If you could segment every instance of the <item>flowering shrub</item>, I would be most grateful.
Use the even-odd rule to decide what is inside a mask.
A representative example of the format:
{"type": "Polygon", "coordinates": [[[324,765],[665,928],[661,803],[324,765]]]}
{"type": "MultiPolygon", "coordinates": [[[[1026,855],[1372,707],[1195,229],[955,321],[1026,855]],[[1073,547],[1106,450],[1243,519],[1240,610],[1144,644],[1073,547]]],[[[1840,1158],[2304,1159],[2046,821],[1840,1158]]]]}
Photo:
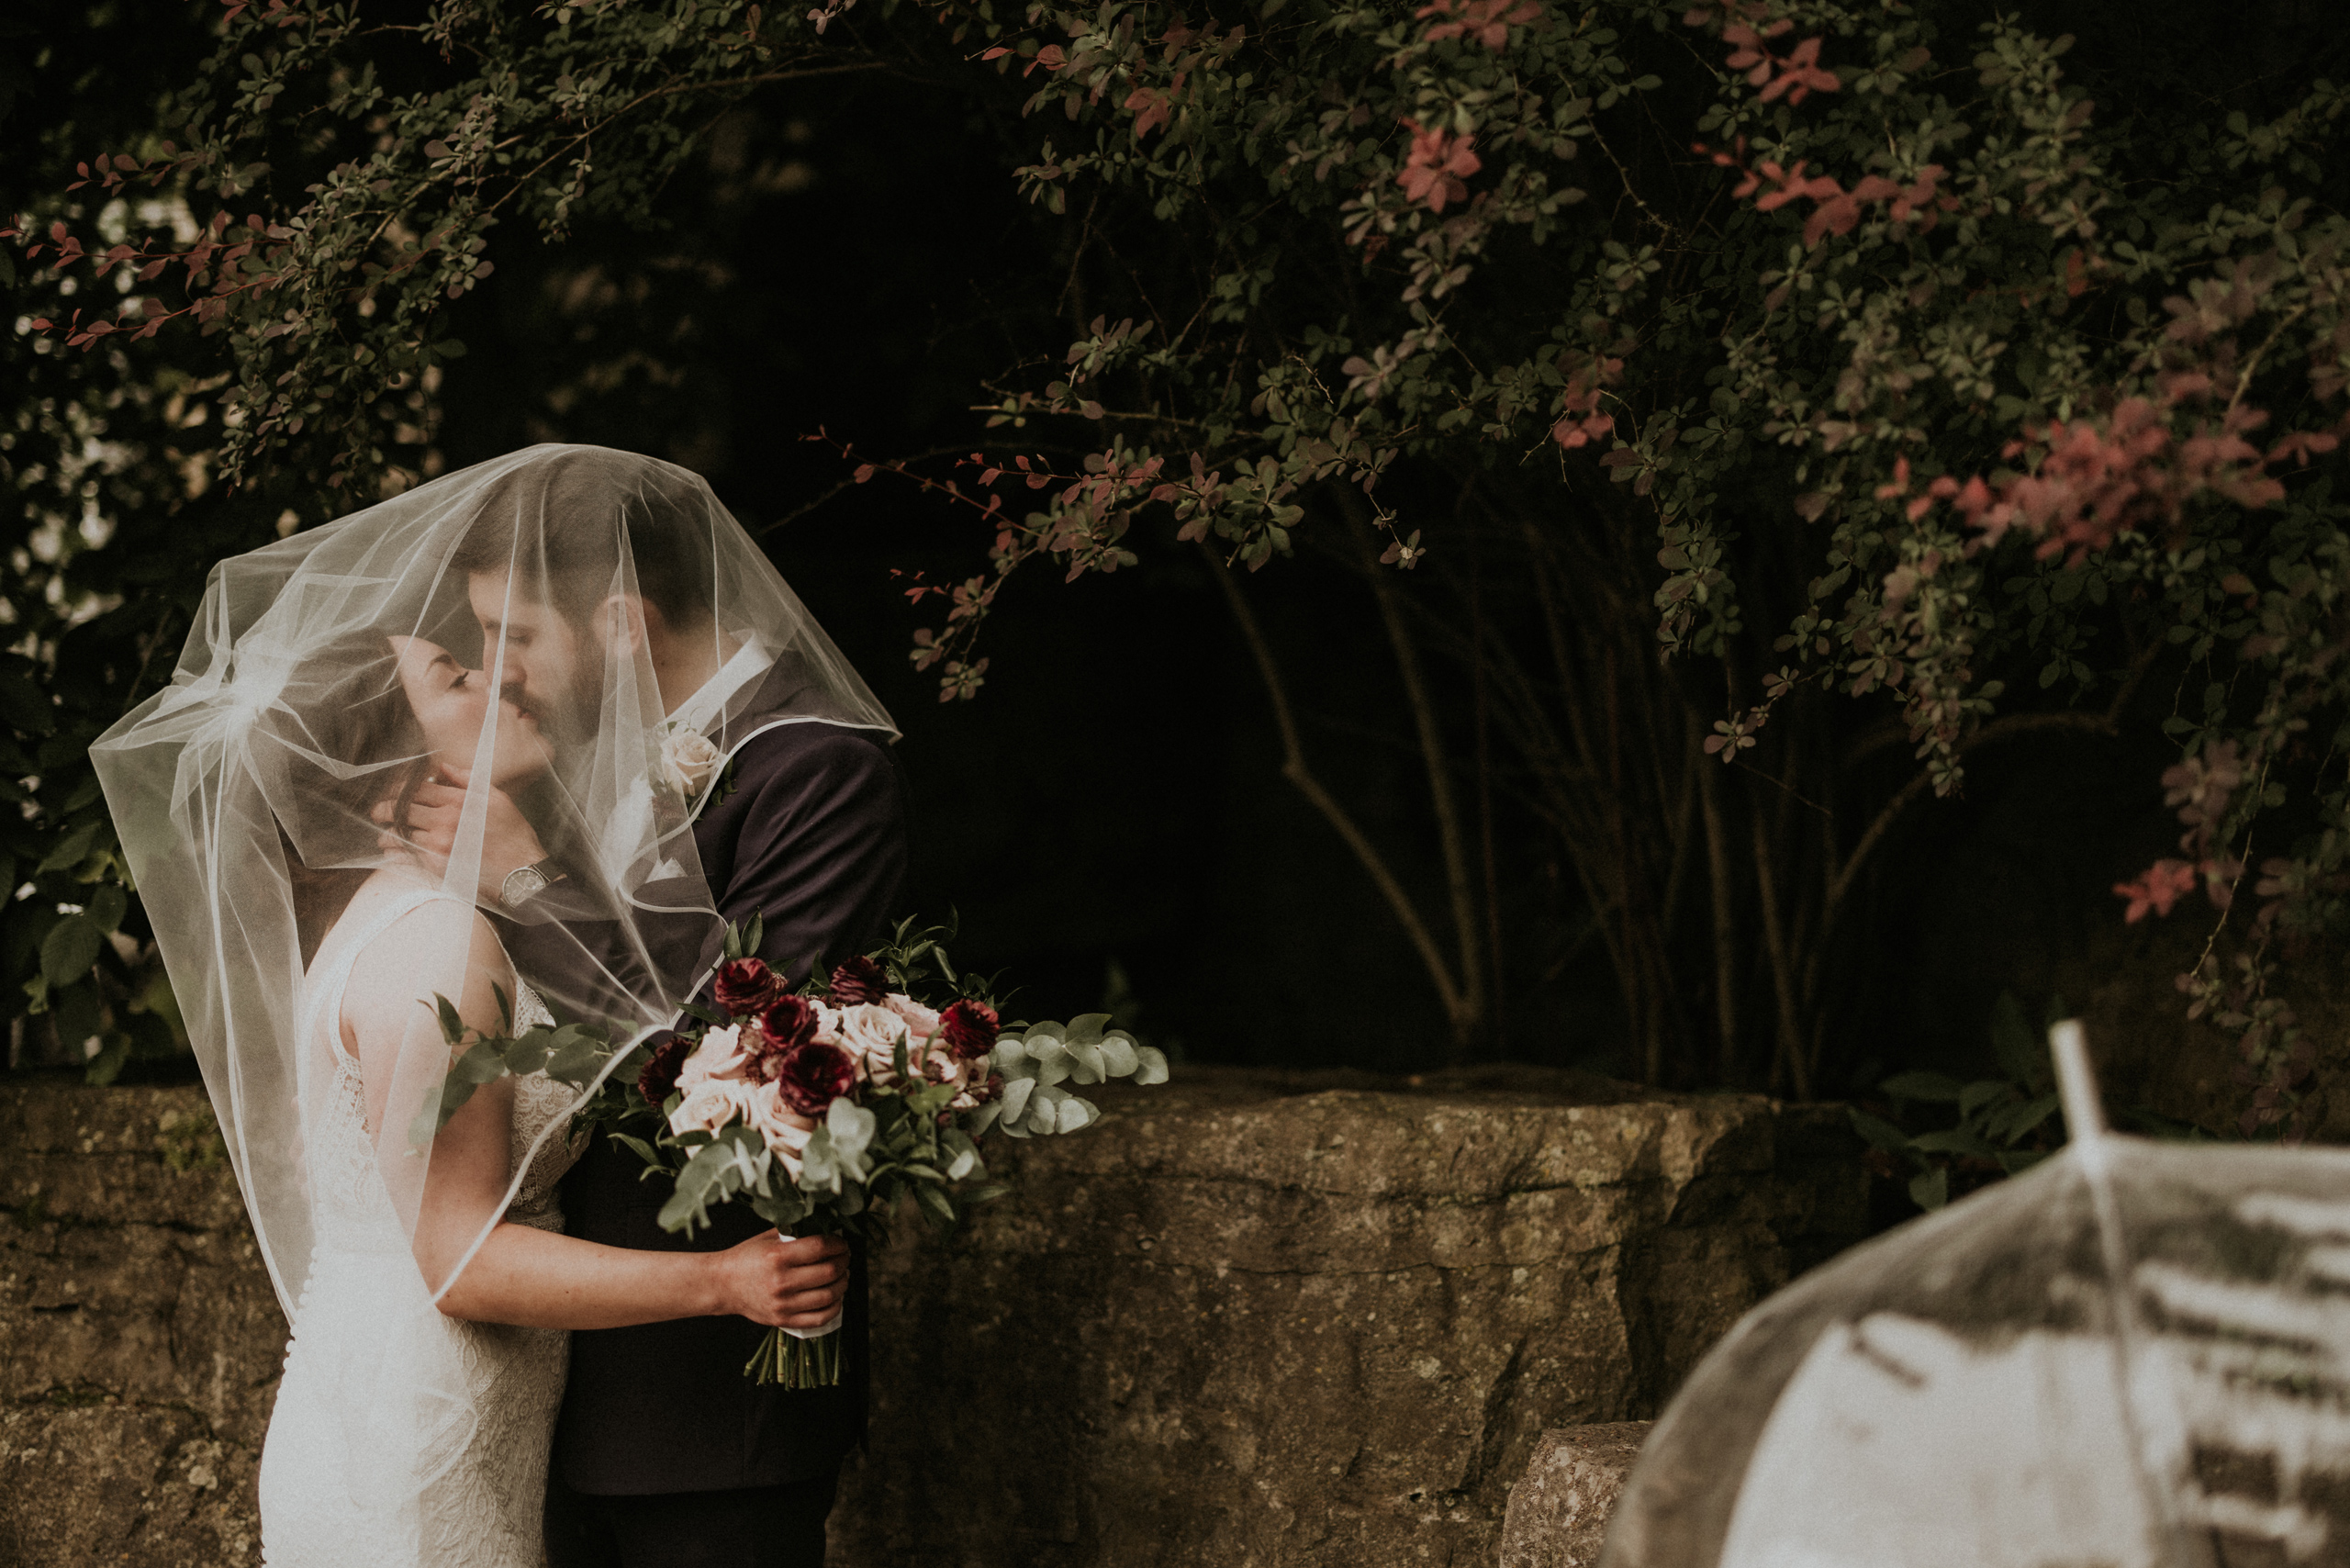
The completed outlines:
{"type": "MultiPolygon", "coordinates": [[[[2157,726],[2177,744],[2181,850],[2118,888],[2117,919],[2207,908],[2217,930],[2185,989],[2243,1049],[2247,1127],[2289,1125],[2312,1057],[2277,989],[2278,958],[2342,928],[2350,790],[2334,752],[2346,705],[2337,604],[2350,563],[2333,479],[2350,372],[2338,178],[2326,154],[2350,95],[2297,65],[2249,87],[2217,83],[2199,109],[2092,103],[2056,40],[2005,17],[1964,33],[1944,4],[1281,0],[1203,18],[1156,0],[822,9],[807,17],[685,4],[543,6],[509,28],[456,5],[432,10],[425,35],[479,51],[480,73],[405,99],[373,85],[355,13],[332,6],[232,10],[219,53],[180,102],[195,132],[92,168],[196,193],[199,239],[112,247],[36,225],[19,236],[37,265],[138,278],[109,321],[51,313],[61,342],[95,345],[201,319],[223,333],[240,391],[230,469],[330,431],[321,481],[374,482],[365,399],[434,360],[433,304],[480,278],[501,212],[558,233],[583,212],[624,213],[688,141],[687,103],[788,76],[952,49],[973,91],[1018,94],[1030,137],[1006,162],[1026,198],[1069,223],[1082,322],[990,395],[987,430],[952,474],[868,455],[856,478],[922,484],[985,528],[987,562],[962,581],[908,590],[941,612],[910,650],[951,700],[982,689],[984,632],[1011,575],[1041,561],[1070,578],[1136,566],[1177,545],[1203,553],[1266,683],[1290,778],[1352,850],[1412,942],[1466,1052],[1491,1036],[1503,996],[1597,944],[1647,1077],[1762,1082],[1808,1095],[1849,1070],[1865,912],[1894,896],[1899,833],[1991,745],[2157,726]],[[1425,770],[1440,887],[1431,895],[1313,765],[1271,633],[1237,577],[1305,547],[1355,570],[1394,658],[1398,709],[1425,770]],[[308,192],[269,186],[250,160],[300,104],[349,145],[308,192]],[[1564,869],[1557,912],[1535,921],[1495,843],[1501,812],[1516,812],[1564,869]]],[[[2270,17],[2275,58],[2309,60],[2270,17]]]]}

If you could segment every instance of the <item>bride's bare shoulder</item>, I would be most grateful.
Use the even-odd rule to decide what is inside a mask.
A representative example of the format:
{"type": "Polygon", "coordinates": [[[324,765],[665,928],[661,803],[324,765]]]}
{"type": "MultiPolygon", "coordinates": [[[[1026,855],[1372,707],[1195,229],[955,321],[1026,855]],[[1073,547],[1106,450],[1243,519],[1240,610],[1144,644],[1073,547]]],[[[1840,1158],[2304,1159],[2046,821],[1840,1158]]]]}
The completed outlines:
{"type": "Polygon", "coordinates": [[[365,943],[353,956],[345,1010],[408,1002],[437,993],[457,999],[488,977],[509,988],[510,967],[491,923],[467,902],[449,897],[415,898],[418,890],[389,879],[372,879],[357,892],[339,924],[365,943]],[[413,902],[413,907],[393,915],[399,902],[413,902]],[[381,925],[369,936],[367,927],[381,925]]]}

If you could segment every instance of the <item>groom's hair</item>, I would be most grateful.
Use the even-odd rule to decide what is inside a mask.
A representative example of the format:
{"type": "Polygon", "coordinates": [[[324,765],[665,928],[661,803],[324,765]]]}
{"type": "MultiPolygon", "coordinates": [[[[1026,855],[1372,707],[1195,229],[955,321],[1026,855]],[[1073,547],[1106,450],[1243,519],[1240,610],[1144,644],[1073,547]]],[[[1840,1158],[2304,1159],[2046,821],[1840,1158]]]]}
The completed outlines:
{"type": "Polygon", "coordinates": [[[511,570],[518,591],[532,591],[576,622],[591,613],[615,578],[624,537],[637,593],[674,629],[698,627],[709,619],[713,599],[715,502],[699,480],[686,471],[643,456],[594,447],[565,448],[503,474],[485,487],[451,561],[454,570],[464,575],[511,570]]]}

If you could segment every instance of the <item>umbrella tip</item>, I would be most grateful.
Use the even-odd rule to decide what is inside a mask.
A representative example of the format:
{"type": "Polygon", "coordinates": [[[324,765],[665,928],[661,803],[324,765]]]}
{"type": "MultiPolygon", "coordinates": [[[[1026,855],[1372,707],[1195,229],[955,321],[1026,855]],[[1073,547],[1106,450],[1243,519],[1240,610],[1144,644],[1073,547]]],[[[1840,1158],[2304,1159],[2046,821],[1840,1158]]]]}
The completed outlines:
{"type": "Polygon", "coordinates": [[[2069,1140],[2080,1144],[2104,1136],[2108,1133],[2095,1073],[2087,1047],[2085,1028],[2080,1019],[2066,1019],[2053,1025],[2049,1036],[2069,1140]]]}

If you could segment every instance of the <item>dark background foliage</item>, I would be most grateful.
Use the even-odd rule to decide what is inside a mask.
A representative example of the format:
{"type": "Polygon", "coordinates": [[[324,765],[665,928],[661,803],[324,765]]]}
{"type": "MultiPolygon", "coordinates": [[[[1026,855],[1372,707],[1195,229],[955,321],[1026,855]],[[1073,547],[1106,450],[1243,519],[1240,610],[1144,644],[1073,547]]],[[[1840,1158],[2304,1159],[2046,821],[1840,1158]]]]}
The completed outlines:
{"type": "MultiPolygon", "coordinates": [[[[822,429],[865,455],[937,459],[1002,441],[973,410],[1044,344],[1067,342],[1099,308],[1081,245],[1147,258],[1159,232],[1135,212],[1052,213],[1022,198],[1010,172],[1035,145],[1021,81],[954,69],[957,50],[912,45],[901,69],[776,85],[713,114],[634,224],[599,217],[552,244],[510,223],[498,234],[497,271],[445,311],[440,331],[467,346],[420,404],[402,462],[437,473],[537,440],[599,442],[666,456],[705,473],[900,717],[916,806],[915,906],[961,916],[968,961],[1006,970],[1042,1014],[1112,1002],[1147,1039],[1198,1059],[1420,1071],[1448,1056],[1447,1025],[1409,946],[1354,858],[1280,776],[1281,751],[1255,672],[1207,567],[1155,528],[1144,566],[1065,585],[1032,573],[1013,582],[988,633],[989,680],[976,700],[945,705],[905,657],[909,631],[931,619],[904,590],[967,575],[987,531],[887,474],[847,485],[853,458],[804,438],[822,429]]],[[[216,365],[193,332],[69,358],[21,325],[0,343],[11,442],[0,455],[0,498],[22,522],[4,588],[17,618],[0,635],[53,635],[54,666],[1,671],[26,798],[0,950],[8,976],[33,976],[42,946],[90,892],[57,848],[94,810],[80,747],[165,672],[210,559],[330,515],[333,503],[292,475],[229,493],[195,470],[218,429],[186,422],[216,365]],[[43,520],[91,498],[112,528],[43,546],[43,520]],[[51,713],[27,709],[35,686],[60,698],[51,713]]],[[[1867,908],[1835,1092],[1915,1065],[1974,1070],[2001,989],[2043,1002],[2111,979],[2166,991],[2178,939],[2122,927],[2111,891],[2176,836],[2154,780],[2172,748],[2154,736],[2124,743],[2065,736],[1983,757],[1959,798],[1931,803],[1907,822],[1867,908]]],[[[1310,545],[1248,583],[1291,683],[1317,765],[1433,908],[1442,881],[1419,762],[1360,570],[1310,545]]],[[[53,204],[76,159],[144,133],[216,26],[211,7],[25,0],[0,27],[22,28],[0,67],[0,185],[12,209],[53,204]]],[[[2109,118],[2277,112],[2344,52],[2323,5],[2041,3],[2022,8],[2035,29],[2081,35],[2066,64],[2109,118]]],[[[1641,1060],[1572,873],[1505,789],[1493,806],[1504,997],[1470,1057],[1638,1071],[1641,1060]]],[[[175,1071],[134,907],[91,987],[35,1015],[12,993],[12,1063],[55,1061],[95,1033],[136,1071],[175,1071]]],[[[2225,1114],[2229,1090],[2166,1060],[2140,1062],[2147,1079],[2201,1085],[2206,1114],[2225,1114]]],[[[383,55],[386,77],[436,69],[420,43],[383,55]]],[[[1077,453],[1043,427],[1017,436],[1029,451],[1077,453]]],[[[1446,718],[1464,767],[1470,740],[1455,697],[1446,718]]],[[[2175,1029],[2161,1049],[2183,1058],[2205,1048],[2175,1029]]]]}

